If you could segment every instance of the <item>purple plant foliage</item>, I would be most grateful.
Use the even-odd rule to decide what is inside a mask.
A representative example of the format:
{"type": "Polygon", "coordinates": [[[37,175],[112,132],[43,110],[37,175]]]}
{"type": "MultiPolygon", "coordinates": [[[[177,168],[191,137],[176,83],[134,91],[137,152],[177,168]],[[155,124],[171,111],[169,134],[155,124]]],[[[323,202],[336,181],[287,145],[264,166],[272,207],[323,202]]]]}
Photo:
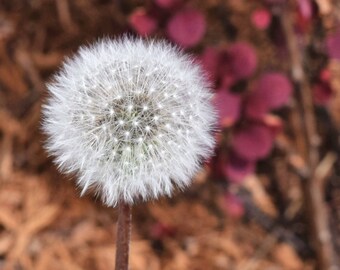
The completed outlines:
{"type": "Polygon", "coordinates": [[[206,31],[206,21],[204,15],[199,10],[191,9],[187,8],[179,11],[168,21],[167,28],[167,33],[169,38],[173,41],[185,48],[193,47],[199,43],[202,39],[206,31]]]}
{"type": "Polygon", "coordinates": [[[176,7],[183,1],[181,0],[155,0],[156,4],[160,7],[162,8],[169,9],[176,7]]]}
{"type": "Polygon", "coordinates": [[[301,15],[304,19],[308,20],[312,17],[313,13],[312,2],[309,0],[297,0],[298,10],[301,15]]]}
{"type": "MultiPolygon", "coordinates": [[[[215,89],[214,103],[218,112],[220,126],[224,131],[220,136],[225,138],[227,134],[231,139],[226,140],[223,149],[218,149],[216,157],[211,160],[209,165],[216,175],[238,183],[255,171],[257,161],[268,156],[271,151],[275,137],[282,129],[282,122],[280,118],[271,114],[272,110],[279,109],[288,103],[293,91],[292,82],[281,72],[267,72],[257,75],[256,71],[258,64],[258,59],[256,50],[251,43],[244,41],[237,41],[232,43],[212,46],[205,46],[197,59],[202,65],[215,89]],[[241,93],[233,93],[230,89],[235,90],[234,86],[241,81],[249,82],[250,87],[245,86],[241,93]]],[[[191,7],[182,0],[155,0],[151,10],[139,8],[132,12],[129,18],[129,23],[132,29],[141,36],[149,36],[155,33],[165,33],[169,39],[185,49],[189,49],[201,43],[206,31],[206,19],[202,12],[191,7]],[[164,18],[157,15],[158,11],[165,14],[164,18]]],[[[272,22],[271,6],[284,4],[287,0],[265,0],[265,6],[256,8],[250,15],[250,20],[254,27],[260,30],[268,29],[272,22]]],[[[302,25],[314,15],[310,0],[299,0],[297,4],[298,17],[297,24],[302,23],[302,25]]],[[[320,77],[320,82],[313,87],[315,102],[324,104],[329,96],[330,91],[329,80],[323,81],[320,77]]],[[[340,58],[340,30],[328,38],[327,43],[328,52],[334,57],[340,58]]]]}
{"type": "Polygon", "coordinates": [[[274,139],[283,129],[283,122],[281,118],[275,115],[270,114],[266,114],[261,120],[260,123],[261,123],[267,127],[271,132],[274,139]]]}
{"type": "Polygon", "coordinates": [[[214,100],[215,107],[216,107],[218,112],[219,118],[219,123],[221,127],[228,127],[234,124],[238,120],[240,116],[241,102],[241,98],[239,95],[230,93],[230,91],[223,89],[219,89],[215,95],[214,100]]]}
{"type": "Polygon", "coordinates": [[[233,135],[231,140],[228,144],[231,150],[228,150],[218,157],[218,165],[214,166],[214,170],[221,172],[223,176],[231,181],[238,182],[242,181],[246,176],[254,171],[257,160],[264,158],[270,154],[276,134],[282,131],[282,122],[279,117],[273,116],[269,113],[274,109],[278,109],[287,104],[293,92],[293,87],[289,79],[284,74],[277,72],[267,72],[262,74],[251,84],[252,88],[248,90],[245,94],[238,94],[230,92],[230,87],[240,80],[248,79],[255,73],[257,65],[257,56],[255,51],[252,46],[245,42],[236,42],[228,46],[216,47],[207,47],[203,52],[200,59],[205,70],[209,73],[210,77],[217,86],[214,103],[219,114],[221,127],[230,129],[233,135]]]}
{"type": "Polygon", "coordinates": [[[202,54],[201,57],[203,67],[208,73],[213,80],[222,82],[221,87],[229,87],[238,80],[247,78],[251,76],[255,72],[257,65],[257,56],[255,50],[251,45],[246,42],[237,42],[232,44],[228,47],[207,47],[202,54]]]}
{"type": "Polygon", "coordinates": [[[271,22],[272,16],[268,9],[262,8],[261,8],[253,11],[251,15],[251,21],[255,28],[256,27],[258,29],[263,30],[267,29],[271,22]]]}
{"type": "Polygon", "coordinates": [[[340,29],[337,30],[337,31],[328,36],[327,40],[326,41],[327,50],[329,57],[335,59],[340,60],[340,29]]]}
{"type": "Polygon", "coordinates": [[[269,127],[258,123],[252,122],[254,123],[249,123],[243,127],[235,131],[233,135],[233,141],[232,146],[234,151],[241,157],[247,160],[251,161],[255,161],[258,159],[265,158],[271,151],[273,143],[274,137],[272,132],[269,127]]]}
{"type": "Polygon", "coordinates": [[[132,14],[129,17],[129,23],[132,28],[133,28],[135,32],[142,36],[146,36],[150,35],[156,31],[157,27],[157,22],[154,18],[147,14],[146,10],[142,8],[141,8],[134,10],[132,14]]]}
{"type": "Polygon", "coordinates": [[[332,95],[333,95],[333,91],[329,83],[325,82],[321,82],[316,84],[312,87],[314,103],[318,105],[324,106],[328,104],[331,99],[332,95]]]}
{"type": "MultiPolygon", "coordinates": [[[[129,25],[139,35],[145,37],[155,34],[166,35],[168,39],[189,51],[196,45],[195,51],[202,49],[202,53],[195,58],[202,66],[215,89],[214,102],[219,118],[219,125],[222,131],[217,137],[217,141],[220,146],[216,150],[216,155],[207,163],[214,179],[225,179],[234,184],[239,184],[250,174],[255,172],[258,160],[268,157],[273,147],[275,138],[283,129],[283,120],[278,116],[272,114],[272,110],[277,110],[288,104],[293,93],[293,86],[291,80],[282,72],[256,72],[259,60],[256,49],[251,42],[243,40],[232,41],[228,39],[225,43],[209,44],[201,44],[207,29],[205,14],[193,8],[189,1],[179,0],[153,0],[154,4],[144,8],[139,8],[133,11],[129,17],[129,25]],[[237,88],[240,84],[243,89],[237,88]]],[[[276,49],[277,55],[283,59],[287,58],[287,50],[281,26],[277,24],[277,18],[275,12],[288,3],[288,0],[263,0],[258,2],[248,18],[253,27],[264,32],[259,34],[269,34],[276,49]]],[[[297,0],[295,4],[294,29],[299,37],[311,30],[312,22],[316,17],[317,11],[316,4],[309,0],[297,0]]],[[[312,87],[313,98],[316,105],[327,106],[333,95],[333,91],[330,82],[331,75],[329,69],[323,69],[312,87]]],[[[336,31],[328,35],[325,41],[325,49],[330,59],[340,60],[340,26],[336,31]]],[[[226,192],[224,199],[225,210],[231,217],[241,217],[244,213],[244,207],[238,197],[226,192]]],[[[170,226],[157,222],[153,227],[151,233],[157,239],[174,235],[176,230],[170,226]]]]}
{"type": "Polygon", "coordinates": [[[279,108],[287,104],[289,100],[292,93],[293,89],[292,85],[289,79],[283,74],[276,72],[269,72],[261,75],[261,76],[255,83],[251,93],[250,93],[245,102],[246,105],[245,110],[246,115],[250,118],[257,119],[264,117],[270,110],[279,108]]]}
{"type": "Polygon", "coordinates": [[[267,104],[270,109],[276,109],[287,104],[293,91],[293,87],[290,80],[284,74],[276,72],[272,72],[263,74],[260,78],[258,82],[258,93],[263,96],[267,100],[267,104]]]}
{"type": "Polygon", "coordinates": [[[329,83],[331,79],[331,73],[329,69],[327,68],[325,68],[321,70],[319,75],[319,79],[323,82],[329,83]]]}
{"type": "Polygon", "coordinates": [[[158,223],[153,224],[150,229],[150,234],[152,238],[157,239],[163,239],[166,237],[174,237],[177,231],[175,227],[166,224],[161,222],[156,222],[158,223]]]}
{"type": "Polygon", "coordinates": [[[267,102],[262,95],[253,92],[246,98],[245,103],[245,114],[247,118],[254,119],[261,119],[269,112],[269,108],[268,107],[267,102]]]}
{"type": "Polygon", "coordinates": [[[236,218],[240,218],[244,215],[245,211],[244,206],[240,198],[235,195],[230,193],[226,193],[224,197],[224,206],[226,211],[231,217],[236,218]]]}
{"type": "Polygon", "coordinates": [[[236,79],[242,79],[250,77],[256,69],[257,65],[257,57],[255,49],[249,44],[245,42],[238,42],[231,45],[228,50],[229,58],[229,62],[230,68],[232,73],[236,79]]]}
{"type": "Polygon", "coordinates": [[[224,163],[223,167],[223,171],[225,175],[230,181],[234,182],[239,183],[248,175],[254,172],[256,163],[255,161],[251,161],[244,158],[240,156],[236,153],[234,151],[230,151],[228,155],[227,161],[224,163]]]}
{"type": "Polygon", "coordinates": [[[205,70],[208,75],[210,80],[213,82],[217,80],[218,76],[219,63],[220,59],[220,55],[217,49],[213,47],[206,47],[202,54],[200,58],[203,69],[205,70]]]}

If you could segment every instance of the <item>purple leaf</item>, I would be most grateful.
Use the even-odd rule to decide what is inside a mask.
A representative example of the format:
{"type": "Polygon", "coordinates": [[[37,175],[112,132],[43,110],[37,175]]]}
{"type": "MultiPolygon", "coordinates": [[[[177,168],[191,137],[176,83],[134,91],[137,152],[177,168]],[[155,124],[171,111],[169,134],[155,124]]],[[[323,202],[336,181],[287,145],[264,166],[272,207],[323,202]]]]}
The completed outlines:
{"type": "Polygon", "coordinates": [[[267,29],[271,22],[271,14],[267,9],[261,8],[253,11],[251,15],[251,20],[254,26],[258,29],[263,30],[267,29]]]}
{"type": "Polygon", "coordinates": [[[220,84],[221,88],[228,89],[234,85],[236,81],[235,77],[231,74],[224,74],[221,79],[220,84]]]}
{"type": "Polygon", "coordinates": [[[231,151],[228,156],[228,158],[226,162],[223,167],[223,171],[225,175],[230,181],[238,183],[244,180],[244,178],[255,171],[255,161],[251,161],[243,158],[233,151],[231,151]]]}
{"type": "Polygon", "coordinates": [[[157,222],[151,226],[150,231],[151,236],[156,239],[162,239],[166,237],[173,237],[176,233],[176,228],[170,225],[165,224],[160,222],[157,222]]]}
{"type": "Polygon", "coordinates": [[[327,49],[329,56],[330,57],[335,59],[340,60],[340,30],[339,28],[336,32],[328,36],[327,40],[326,41],[327,49]]]}
{"type": "Polygon", "coordinates": [[[245,211],[242,201],[236,196],[234,194],[226,193],[224,197],[224,206],[226,210],[227,213],[231,216],[235,218],[240,218],[244,215],[245,211]]]}
{"type": "Polygon", "coordinates": [[[167,33],[170,39],[177,43],[185,48],[191,47],[199,43],[203,37],[205,33],[206,29],[206,21],[203,14],[199,11],[192,9],[184,9],[175,14],[169,21],[167,27],[167,33]]]}
{"type": "Polygon", "coordinates": [[[312,19],[313,19],[314,12],[316,12],[317,11],[313,9],[313,5],[311,1],[312,0],[297,0],[297,7],[295,28],[298,33],[307,33],[310,29],[312,25],[311,20],[312,19]]]}
{"type": "Polygon", "coordinates": [[[217,77],[217,73],[219,62],[219,52],[213,47],[206,47],[200,58],[203,68],[208,74],[211,80],[214,81],[215,81],[217,77]]]}
{"type": "Polygon", "coordinates": [[[321,82],[323,83],[318,83],[314,85],[312,89],[313,93],[314,104],[321,105],[323,106],[328,104],[332,96],[333,92],[331,87],[329,83],[321,82]]]}
{"type": "Polygon", "coordinates": [[[270,73],[263,74],[258,81],[258,90],[256,90],[263,98],[267,100],[268,107],[271,109],[275,109],[287,104],[292,93],[293,89],[291,82],[287,77],[287,76],[281,73],[275,72],[268,72],[270,73]]]}
{"type": "MultiPolygon", "coordinates": [[[[225,159],[221,152],[221,148],[219,147],[218,146],[215,150],[215,153],[209,161],[209,162],[207,165],[211,174],[213,179],[222,179],[224,178],[224,174],[223,169],[225,163],[225,159]]],[[[221,133],[218,135],[221,136],[221,133]]]]}
{"type": "Polygon", "coordinates": [[[326,82],[328,83],[330,81],[331,77],[331,73],[329,69],[327,68],[325,68],[321,70],[319,74],[319,77],[322,82],[326,82]]]}
{"type": "Polygon", "coordinates": [[[242,157],[247,160],[254,161],[266,157],[270,152],[272,148],[274,137],[270,128],[264,125],[259,124],[255,123],[250,123],[234,133],[232,144],[234,151],[242,157]]]}
{"type": "Polygon", "coordinates": [[[231,71],[236,79],[242,79],[247,78],[253,74],[256,68],[257,64],[257,56],[254,48],[249,44],[245,42],[238,42],[231,45],[228,50],[229,60],[231,71]]]}
{"type": "Polygon", "coordinates": [[[301,15],[305,20],[309,20],[312,17],[313,13],[312,4],[310,0],[299,0],[297,1],[299,12],[301,15]]]}
{"type": "Polygon", "coordinates": [[[261,124],[262,123],[267,127],[269,128],[273,136],[274,137],[282,131],[283,127],[283,122],[281,118],[275,115],[270,114],[266,114],[261,120],[261,124]]]}
{"type": "Polygon", "coordinates": [[[253,92],[246,98],[245,103],[245,114],[248,118],[253,119],[261,119],[268,113],[270,109],[269,108],[266,100],[259,94],[253,92]]]}
{"type": "Polygon", "coordinates": [[[254,87],[252,91],[246,99],[246,103],[245,112],[247,116],[253,119],[259,119],[261,118],[272,109],[276,109],[288,103],[290,97],[292,93],[293,89],[292,85],[289,79],[283,74],[276,72],[270,72],[264,74],[255,82],[254,87]]]}
{"type": "Polygon", "coordinates": [[[168,9],[172,8],[176,6],[180,3],[181,3],[181,0],[155,0],[156,4],[160,7],[167,9],[168,9]]]}
{"type": "Polygon", "coordinates": [[[220,89],[215,95],[214,99],[214,103],[218,112],[219,118],[219,122],[222,127],[228,127],[232,125],[238,120],[240,116],[241,102],[241,97],[238,95],[230,93],[229,91],[224,89],[220,89]]]}
{"type": "Polygon", "coordinates": [[[136,32],[137,33],[142,36],[147,36],[153,33],[157,28],[157,21],[146,13],[146,11],[142,8],[141,8],[134,10],[134,11],[129,17],[129,23],[130,25],[136,32]]]}

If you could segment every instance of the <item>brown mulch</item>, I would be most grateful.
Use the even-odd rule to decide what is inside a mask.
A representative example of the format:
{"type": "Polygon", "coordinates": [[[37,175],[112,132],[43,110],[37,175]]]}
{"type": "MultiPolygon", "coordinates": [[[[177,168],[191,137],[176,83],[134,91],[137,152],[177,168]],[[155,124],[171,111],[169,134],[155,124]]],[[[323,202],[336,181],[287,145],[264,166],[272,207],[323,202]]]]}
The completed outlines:
{"type": "MultiPolygon", "coordinates": [[[[4,0],[0,5],[0,269],[46,270],[113,269],[115,254],[116,209],[103,207],[100,200],[89,195],[82,198],[70,177],[59,174],[43,149],[44,137],[40,129],[41,105],[46,94],[45,83],[57,69],[65,55],[70,55],[81,44],[87,43],[105,35],[113,36],[128,30],[127,18],[130,12],[143,1],[67,0],[4,0]]],[[[245,200],[251,198],[246,208],[246,219],[233,218],[226,213],[223,198],[224,189],[220,184],[208,179],[207,172],[203,171],[190,189],[183,193],[179,193],[173,198],[137,205],[134,209],[130,264],[131,270],[146,269],[154,270],[163,269],[220,269],[243,270],[270,269],[305,270],[314,269],[315,261],[312,255],[303,223],[294,227],[299,233],[275,221],[278,216],[277,202],[274,201],[267,188],[269,179],[255,176],[249,177],[241,187],[234,187],[238,194],[246,190],[245,200]]],[[[293,176],[288,174],[289,178],[284,184],[290,201],[290,214],[301,210],[301,191],[293,176]]],[[[243,7],[233,0],[235,10],[241,15],[232,18],[235,24],[242,23],[243,7]]],[[[199,8],[206,8],[213,11],[218,1],[208,1],[199,8]]],[[[208,34],[204,42],[214,44],[218,33],[208,34]]],[[[259,36],[255,39],[266,48],[268,41],[264,37],[259,36]]],[[[253,36],[246,28],[241,34],[241,38],[253,36]]],[[[335,100],[333,113],[340,109],[335,100]]],[[[275,160],[275,166],[286,166],[275,160]]],[[[279,64],[272,60],[271,67],[279,64]]],[[[284,177],[288,177],[283,167],[284,177]]],[[[152,1],[146,1],[147,6],[152,1]]],[[[268,47],[267,53],[272,53],[268,47]]]]}

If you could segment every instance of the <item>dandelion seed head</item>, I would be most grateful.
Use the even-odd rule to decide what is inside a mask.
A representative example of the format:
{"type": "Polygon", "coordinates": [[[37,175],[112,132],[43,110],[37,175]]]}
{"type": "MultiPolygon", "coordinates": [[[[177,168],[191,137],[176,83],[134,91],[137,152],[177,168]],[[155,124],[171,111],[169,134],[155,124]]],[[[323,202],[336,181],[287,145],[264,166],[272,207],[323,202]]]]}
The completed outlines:
{"type": "Polygon", "coordinates": [[[64,173],[76,173],[78,177],[77,183],[84,192],[92,186],[102,195],[103,203],[114,207],[120,200],[131,204],[139,199],[148,200],[164,195],[170,195],[175,187],[184,188],[190,184],[195,173],[199,170],[201,162],[210,156],[214,145],[213,132],[216,121],[216,116],[211,104],[211,93],[200,68],[188,57],[176,48],[163,41],[147,41],[125,37],[117,40],[104,39],[88,47],[82,47],[74,57],[66,60],[60,72],[54,76],[54,81],[48,85],[50,96],[43,108],[43,127],[48,137],[46,148],[55,158],[55,162],[64,173]]]}

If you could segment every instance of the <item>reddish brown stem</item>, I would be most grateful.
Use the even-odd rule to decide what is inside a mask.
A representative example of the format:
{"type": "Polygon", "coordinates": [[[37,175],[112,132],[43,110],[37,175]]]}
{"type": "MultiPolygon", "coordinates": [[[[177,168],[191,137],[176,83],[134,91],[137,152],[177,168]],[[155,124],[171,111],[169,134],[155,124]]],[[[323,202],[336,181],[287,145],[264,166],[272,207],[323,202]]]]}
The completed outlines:
{"type": "Polygon", "coordinates": [[[131,221],[131,206],[123,202],[118,205],[118,217],[117,228],[116,251],[116,259],[115,270],[127,270],[129,263],[129,247],[130,243],[131,221]]]}

